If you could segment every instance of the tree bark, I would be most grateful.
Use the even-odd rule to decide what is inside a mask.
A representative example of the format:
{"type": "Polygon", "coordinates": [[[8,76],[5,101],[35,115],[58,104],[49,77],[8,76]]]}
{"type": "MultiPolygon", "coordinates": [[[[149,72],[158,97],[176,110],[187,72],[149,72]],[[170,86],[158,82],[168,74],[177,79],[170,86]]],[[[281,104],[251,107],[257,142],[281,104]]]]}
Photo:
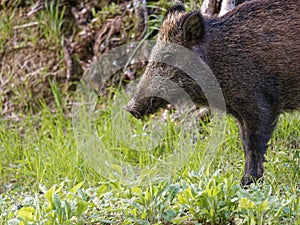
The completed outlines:
{"type": "Polygon", "coordinates": [[[226,13],[230,11],[236,6],[244,2],[249,1],[250,0],[204,0],[201,8],[201,12],[205,15],[211,16],[215,15],[222,16],[226,14],[226,13]]]}
{"type": "Polygon", "coordinates": [[[136,39],[140,40],[143,38],[146,33],[147,29],[147,19],[148,15],[147,8],[147,4],[146,0],[133,0],[134,10],[135,8],[135,13],[137,21],[137,34],[138,38],[136,39]]]}

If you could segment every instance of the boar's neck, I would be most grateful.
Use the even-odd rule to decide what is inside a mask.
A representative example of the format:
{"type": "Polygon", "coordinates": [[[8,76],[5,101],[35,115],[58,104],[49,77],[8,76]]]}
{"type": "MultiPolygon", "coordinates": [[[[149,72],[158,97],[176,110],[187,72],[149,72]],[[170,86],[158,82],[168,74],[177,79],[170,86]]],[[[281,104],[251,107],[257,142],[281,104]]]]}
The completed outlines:
{"type": "MultiPolygon", "coordinates": [[[[234,45],[232,41],[230,36],[226,36],[223,32],[224,28],[224,21],[219,18],[205,18],[204,22],[205,26],[204,36],[198,44],[192,46],[191,50],[203,60],[209,67],[218,81],[224,95],[230,95],[230,88],[226,87],[228,83],[231,78],[227,76],[229,71],[227,69],[231,67],[230,62],[232,60],[236,60],[235,56],[231,58],[227,56],[233,53],[229,52],[233,50],[230,49],[230,45],[234,45]]],[[[226,96],[224,96],[225,100],[226,102],[226,96]]]]}

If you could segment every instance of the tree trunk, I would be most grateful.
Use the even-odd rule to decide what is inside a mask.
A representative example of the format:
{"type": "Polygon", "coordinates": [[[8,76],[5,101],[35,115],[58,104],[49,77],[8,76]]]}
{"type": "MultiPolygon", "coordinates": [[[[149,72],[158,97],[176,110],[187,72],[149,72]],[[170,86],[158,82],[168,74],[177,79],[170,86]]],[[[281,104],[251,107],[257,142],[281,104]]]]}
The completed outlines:
{"type": "Polygon", "coordinates": [[[204,15],[212,16],[213,15],[223,16],[224,15],[228,12],[232,10],[235,6],[247,1],[250,1],[248,0],[204,0],[202,5],[201,10],[204,15]]]}

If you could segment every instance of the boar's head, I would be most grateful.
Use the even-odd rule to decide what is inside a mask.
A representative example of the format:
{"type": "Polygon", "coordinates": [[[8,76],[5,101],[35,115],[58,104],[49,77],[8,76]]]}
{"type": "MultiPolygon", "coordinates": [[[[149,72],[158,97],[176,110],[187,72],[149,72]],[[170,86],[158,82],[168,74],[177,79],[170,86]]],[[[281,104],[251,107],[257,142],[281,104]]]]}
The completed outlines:
{"type": "Polygon", "coordinates": [[[158,34],[158,37],[154,46],[151,52],[149,62],[132,98],[124,108],[132,114],[135,118],[140,118],[148,114],[152,114],[169,103],[173,103],[180,99],[187,93],[192,100],[199,100],[201,91],[201,90],[198,84],[182,70],[177,67],[178,62],[186,62],[189,60],[187,56],[183,55],[175,46],[180,46],[189,49],[194,45],[199,42],[203,35],[203,25],[202,16],[197,12],[186,13],[183,5],[177,5],[169,10],[158,34]]]}

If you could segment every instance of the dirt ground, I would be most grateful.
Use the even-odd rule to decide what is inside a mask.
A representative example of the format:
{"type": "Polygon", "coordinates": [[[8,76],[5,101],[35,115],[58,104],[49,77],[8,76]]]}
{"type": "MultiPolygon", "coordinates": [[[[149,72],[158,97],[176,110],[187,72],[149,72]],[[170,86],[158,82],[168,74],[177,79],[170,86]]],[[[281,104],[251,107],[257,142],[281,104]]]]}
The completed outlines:
{"type": "MultiPolygon", "coordinates": [[[[104,1],[90,0],[80,1],[76,0],[68,1],[13,1],[1,0],[0,9],[2,13],[0,29],[6,32],[0,40],[0,92],[3,117],[8,118],[19,119],[19,114],[34,113],[38,112],[42,101],[49,105],[53,105],[53,94],[51,88],[53,82],[57,83],[63,96],[67,102],[71,101],[73,92],[76,88],[76,84],[81,78],[88,67],[97,57],[115,47],[133,41],[141,40],[147,31],[146,22],[148,12],[144,5],[140,6],[134,5],[134,1],[104,1]],[[53,24],[58,24],[57,41],[51,31],[53,24]],[[54,10],[58,10],[58,17],[54,16],[54,10]],[[59,19],[60,15],[62,16],[60,26],[59,19]]],[[[136,71],[126,74],[119,74],[117,79],[133,79],[136,71]]]]}

